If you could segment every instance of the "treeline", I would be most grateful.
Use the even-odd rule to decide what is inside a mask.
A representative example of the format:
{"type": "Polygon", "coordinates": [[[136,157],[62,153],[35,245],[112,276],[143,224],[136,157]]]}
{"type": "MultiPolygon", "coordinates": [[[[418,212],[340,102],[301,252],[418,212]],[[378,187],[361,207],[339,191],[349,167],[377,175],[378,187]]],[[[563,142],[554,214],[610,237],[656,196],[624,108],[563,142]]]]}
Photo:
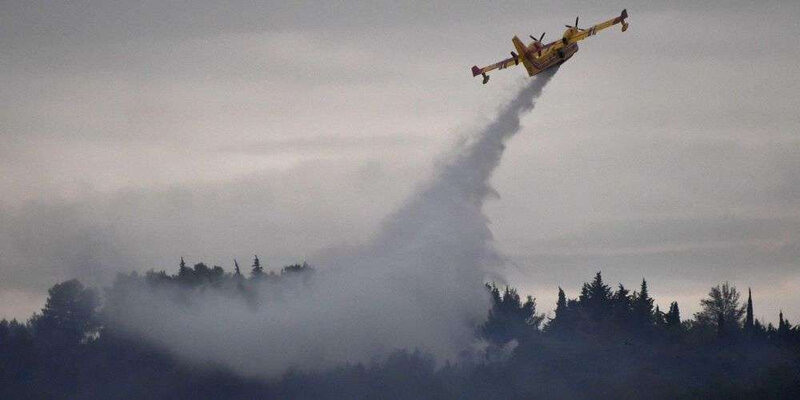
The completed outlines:
{"type": "Polygon", "coordinates": [[[583,285],[578,298],[569,300],[560,287],[553,317],[548,319],[543,315],[536,315],[536,302],[530,295],[523,304],[515,289],[506,287],[504,292],[494,285],[486,285],[492,295],[494,307],[490,310],[488,320],[482,328],[483,337],[496,344],[502,345],[514,339],[523,341],[532,335],[584,336],[591,337],[626,338],[632,340],[644,340],[667,339],[677,342],[691,342],[702,343],[717,339],[758,341],[764,340],[800,343],[800,326],[793,326],[783,315],[782,310],[778,316],[778,326],[763,323],[754,317],[752,294],[749,289],[746,302],[742,301],[740,292],[733,286],[726,282],[711,288],[707,297],[700,301],[702,309],[689,319],[682,319],[678,302],[672,302],[666,312],[662,311],[649,294],[647,281],[643,279],[638,290],[632,292],[620,283],[614,291],[603,280],[599,271],[592,281],[583,285]]]}
{"type": "Polygon", "coordinates": [[[132,285],[145,285],[174,291],[213,290],[242,298],[257,308],[260,297],[283,289],[291,279],[314,279],[314,269],[304,263],[284,267],[277,272],[267,272],[257,256],[247,271],[242,271],[235,260],[232,272],[200,263],[189,268],[182,258],[176,275],[158,271],[122,275],[101,295],[74,279],[52,286],[44,308],[26,322],[0,321],[0,399],[347,399],[549,399],[646,398],[650,399],[703,398],[800,398],[800,329],[779,315],[777,327],[754,318],[754,301],[749,289],[746,301],[737,288],[725,282],[712,288],[701,302],[701,311],[685,319],[675,301],[665,311],[656,306],[644,279],[634,292],[620,284],[613,289],[603,281],[601,272],[582,286],[579,297],[570,299],[560,287],[555,311],[550,318],[539,312],[534,298],[523,299],[514,288],[486,285],[493,302],[485,322],[475,329],[476,338],[486,345],[481,350],[465,351],[463,357],[439,366],[431,356],[412,349],[398,351],[368,364],[349,364],[321,372],[287,371],[283,377],[269,382],[239,377],[221,367],[199,367],[176,360],[166,352],[113,328],[108,313],[125,313],[114,300],[132,285]]]}

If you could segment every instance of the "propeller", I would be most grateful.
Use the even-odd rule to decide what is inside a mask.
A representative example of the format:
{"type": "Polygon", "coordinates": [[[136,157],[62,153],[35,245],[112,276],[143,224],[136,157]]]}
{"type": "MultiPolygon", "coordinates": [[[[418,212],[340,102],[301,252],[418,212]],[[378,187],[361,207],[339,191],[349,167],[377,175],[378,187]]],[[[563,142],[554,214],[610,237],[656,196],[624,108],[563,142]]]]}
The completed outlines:
{"type": "Polygon", "coordinates": [[[529,35],[530,38],[536,42],[541,43],[542,40],[545,35],[546,31],[545,33],[542,33],[542,34],[538,39],[535,37],[531,35],[529,35]]]}
{"type": "Polygon", "coordinates": [[[538,56],[541,57],[542,53],[542,48],[541,43],[546,33],[544,31],[538,39],[532,35],[528,36],[535,42],[535,46],[538,50],[538,56]]]}
{"type": "Polygon", "coordinates": [[[574,28],[581,31],[585,30],[578,27],[579,17],[576,17],[575,25],[574,26],[566,25],[564,25],[568,28],[574,28]]]}

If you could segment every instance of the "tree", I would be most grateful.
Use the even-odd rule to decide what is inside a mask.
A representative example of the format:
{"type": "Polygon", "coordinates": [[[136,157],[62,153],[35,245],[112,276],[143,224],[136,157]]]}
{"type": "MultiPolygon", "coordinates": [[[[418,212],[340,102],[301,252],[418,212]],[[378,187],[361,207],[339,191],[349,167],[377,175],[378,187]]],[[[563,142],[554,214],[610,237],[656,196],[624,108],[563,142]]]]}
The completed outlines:
{"type": "Polygon", "coordinates": [[[555,319],[564,318],[566,317],[567,307],[567,302],[566,298],[565,293],[561,287],[559,287],[558,294],[558,299],[556,304],[555,315],[555,319]]]}
{"type": "Polygon", "coordinates": [[[99,299],[94,290],[85,287],[77,280],[73,279],[62,283],[57,284],[48,291],[49,295],[41,314],[35,315],[31,321],[35,335],[43,340],[46,344],[61,347],[67,347],[74,346],[84,341],[96,332],[99,327],[99,323],[96,312],[99,305],[99,299]]]}
{"type": "Polygon", "coordinates": [[[589,315],[596,319],[603,319],[610,312],[611,292],[611,288],[603,282],[601,272],[597,272],[595,277],[590,284],[584,284],[581,295],[579,299],[581,305],[588,311],[589,315]]]}
{"type": "Polygon", "coordinates": [[[241,276],[241,273],[240,268],[236,259],[234,259],[235,273],[236,276],[239,277],[241,276]]]}
{"type": "Polygon", "coordinates": [[[653,315],[654,322],[657,327],[662,327],[666,325],[665,314],[666,313],[661,312],[660,309],[658,305],[657,304],[653,315]]]}
{"type": "Polygon", "coordinates": [[[744,327],[747,332],[752,332],[754,327],[754,321],[753,308],[751,288],[748,288],[748,299],[746,309],[746,314],[745,323],[744,327]]]}
{"type": "Polygon", "coordinates": [[[629,291],[620,283],[617,290],[612,297],[611,302],[613,319],[619,324],[625,324],[629,321],[631,314],[631,296],[629,291]]]}
{"type": "Polygon", "coordinates": [[[739,301],[740,295],[736,288],[727,282],[711,288],[707,298],[701,300],[701,304],[702,310],[695,314],[695,318],[699,324],[718,328],[720,320],[722,321],[726,331],[732,331],[740,328],[742,318],[745,313],[745,307],[739,305],[739,301]]]}
{"type": "Polygon", "coordinates": [[[181,277],[185,276],[191,272],[189,268],[187,267],[183,257],[180,258],[179,271],[178,276],[181,277]]]}
{"type": "Polygon", "coordinates": [[[205,280],[209,275],[210,273],[210,269],[205,263],[201,262],[194,265],[194,272],[197,277],[201,280],[205,280]]]}
{"type": "Polygon", "coordinates": [[[548,322],[545,329],[549,330],[553,330],[557,329],[562,330],[568,326],[568,305],[565,293],[560,286],[558,289],[558,296],[554,312],[554,316],[548,322]]]}
{"type": "Polygon", "coordinates": [[[681,324],[679,306],[678,308],[678,303],[673,301],[670,305],[668,312],[665,315],[665,325],[670,328],[676,327],[680,327],[681,324]]]}
{"type": "Polygon", "coordinates": [[[782,310],[780,310],[779,315],[779,324],[777,332],[779,337],[787,337],[790,332],[791,326],[787,320],[785,320],[783,315],[782,310]]]}
{"type": "Polygon", "coordinates": [[[2,319],[0,322],[0,344],[4,344],[8,341],[9,331],[9,323],[6,319],[2,319]]]}
{"type": "Polygon", "coordinates": [[[755,319],[754,323],[753,332],[757,335],[762,336],[766,334],[767,330],[767,328],[757,319],[755,319]]]}
{"type": "Polygon", "coordinates": [[[725,322],[725,316],[723,312],[718,312],[717,315],[717,322],[716,327],[717,335],[718,337],[722,337],[726,335],[726,332],[727,328],[725,322]]]}
{"type": "Polygon", "coordinates": [[[515,289],[507,287],[502,295],[496,285],[492,284],[485,285],[490,292],[492,300],[492,307],[489,312],[487,321],[482,325],[480,331],[483,338],[497,345],[502,345],[514,339],[520,340],[537,331],[545,316],[536,314],[536,301],[529,295],[523,304],[519,295],[515,289]]]}
{"type": "Polygon", "coordinates": [[[196,272],[197,266],[196,264],[195,269],[193,269],[187,266],[185,262],[183,257],[181,257],[179,268],[179,271],[177,277],[177,281],[183,284],[193,284],[197,283],[197,276],[196,272]]]}
{"type": "Polygon", "coordinates": [[[634,323],[639,327],[647,327],[651,325],[654,319],[653,310],[653,306],[654,300],[649,295],[647,283],[643,277],[639,292],[634,292],[633,299],[631,304],[634,323]]]}
{"type": "Polygon", "coordinates": [[[300,273],[309,272],[314,269],[305,262],[301,264],[296,264],[285,266],[280,271],[281,275],[284,275],[300,273]]]}
{"type": "Polygon", "coordinates": [[[255,255],[253,263],[251,273],[251,277],[255,279],[260,278],[263,274],[263,268],[257,255],[255,255]]]}

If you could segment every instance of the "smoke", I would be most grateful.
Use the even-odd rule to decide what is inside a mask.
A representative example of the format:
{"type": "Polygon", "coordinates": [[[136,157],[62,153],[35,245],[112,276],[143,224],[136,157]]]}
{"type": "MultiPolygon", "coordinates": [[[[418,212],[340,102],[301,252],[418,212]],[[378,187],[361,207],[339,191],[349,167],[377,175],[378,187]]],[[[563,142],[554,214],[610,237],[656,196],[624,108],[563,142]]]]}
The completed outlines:
{"type": "Polygon", "coordinates": [[[220,290],[188,290],[176,295],[174,288],[140,288],[116,299],[109,317],[114,326],[161,346],[191,361],[224,365],[246,376],[277,376],[288,368],[319,369],[345,362],[365,362],[397,349],[418,349],[435,354],[441,360],[454,359],[474,342],[475,326],[485,318],[490,304],[483,283],[489,271],[502,260],[492,246],[492,236],[481,207],[493,192],[489,180],[503,153],[505,141],[520,130],[520,116],[534,107],[534,102],[555,72],[551,70],[528,82],[487,126],[466,137],[438,167],[435,176],[418,190],[400,209],[386,219],[373,240],[360,248],[339,249],[312,261],[319,267],[308,279],[290,277],[275,285],[267,283],[259,285],[258,306],[220,290]]]}

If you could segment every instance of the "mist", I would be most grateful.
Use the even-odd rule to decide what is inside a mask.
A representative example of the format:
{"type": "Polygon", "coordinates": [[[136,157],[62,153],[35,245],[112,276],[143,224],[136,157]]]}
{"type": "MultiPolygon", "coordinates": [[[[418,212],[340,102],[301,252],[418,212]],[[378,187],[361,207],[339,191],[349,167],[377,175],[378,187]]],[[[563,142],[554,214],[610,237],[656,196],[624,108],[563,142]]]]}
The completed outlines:
{"type": "Polygon", "coordinates": [[[504,260],[494,247],[483,205],[494,193],[488,180],[500,162],[507,140],[520,130],[520,117],[533,109],[536,100],[556,71],[543,73],[523,86],[486,126],[467,133],[437,164],[434,175],[421,185],[407,201],[384,221],[372,240],[362,246],[334,249],[322,253],[313,260],[315,271],[309,278],[290,277],[279,289],[267,282],[259,284],[256,299],[233,298],[222,291],[185,289],[177,296],[172,288],[138,286],[110,305],[118,311],[108,313],[112,326],[162,347],[184,359],[201,364],[223,365],[247,376],[275,377],[290,368],[316,370],[347,362],[363,362],[376,359],[398,349],[416,349],[433,354],[439,361],[455,360],[475,342],[475,326],[485,319],[490,303],[484,283],[504,260]]]}

